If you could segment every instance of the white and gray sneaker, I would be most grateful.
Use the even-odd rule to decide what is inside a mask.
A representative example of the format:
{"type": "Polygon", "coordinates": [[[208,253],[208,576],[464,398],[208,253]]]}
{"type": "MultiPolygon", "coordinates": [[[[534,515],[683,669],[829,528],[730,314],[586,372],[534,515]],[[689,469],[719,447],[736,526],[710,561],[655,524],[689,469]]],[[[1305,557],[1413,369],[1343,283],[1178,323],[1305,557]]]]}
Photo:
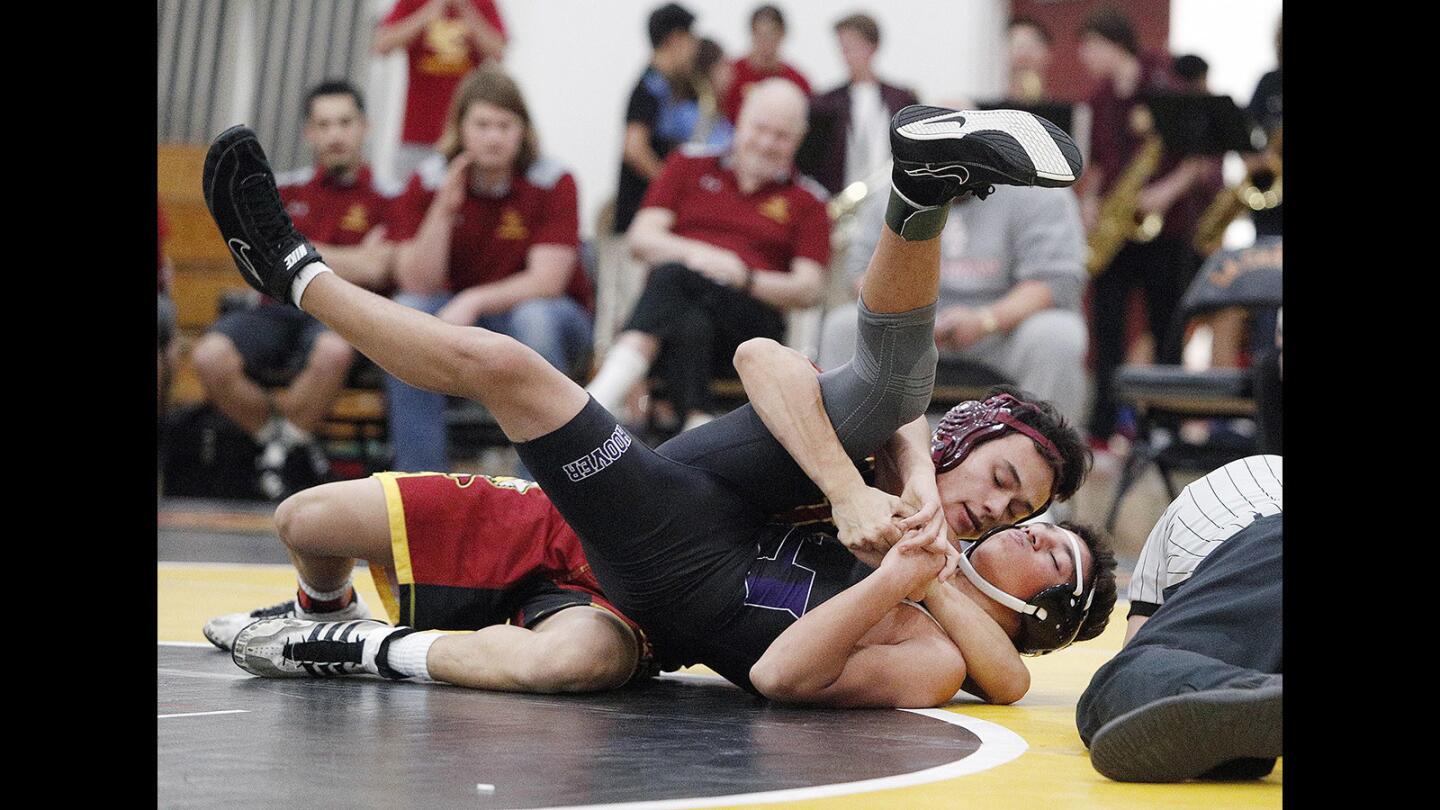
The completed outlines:
{"type": "Polygon", "coordinates": [[[299,609],[294,599],[276,605],[251,611],[226,614],[210,619],[202,629],[203,636],[221,650],[228,652],[232,650],[236,636],[244,628],[260,619],[281,618],[296,618],[313,621],[339,621],[371,618],[370,614],[357,589],[350,604],[341,610],[326,612],[307,612],[299,609]]]}
{"type": "Polygon", "coordinates": [[[249,673],[263,677],[331,677],[343,675],[377,675],[395,680],[405,677],[389,667],[390,644],[416,631],[414,627],[394,627],[373,618],[350,621],[306,621],[301,618],[263,618],[241,629],[229,654],[235,665],[249,673]]]}
{"type": "Polygon", "coordinates": [[[254,675],[273,678],[324,677],[381,673],[375,669],[375,649],[370,651],[368,668],[366,664],[366,639],[376,635],[389,636],[408,628],[396,628],[379,620],[367,619],[337,622],[316,622],[293,618],[268,618],[254,622],[243,628],[235,638],[231,656],[236,665],[254,675]]]}

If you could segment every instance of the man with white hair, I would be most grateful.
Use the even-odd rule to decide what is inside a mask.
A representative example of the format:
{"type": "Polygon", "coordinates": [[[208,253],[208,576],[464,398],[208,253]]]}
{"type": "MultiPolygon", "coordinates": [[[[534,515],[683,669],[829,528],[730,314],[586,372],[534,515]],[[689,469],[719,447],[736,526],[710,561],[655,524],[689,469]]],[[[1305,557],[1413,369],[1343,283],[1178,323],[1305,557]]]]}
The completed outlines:
{"type": "Polygon", "coordinates": [[[727,150],[688,146],[671,154],[660,176],[652,183],[626,236],[632,253],[651,267],[649,278],[630,319],[588,390],[605,407],[620,414],[630,389],[656,365],[677,413],[684,415],[686,429],[707,420],[711,406],[709,380],[725,369],[739,344],[752,337],[782,338],[784,310],[813,305],[823,292],[823,269],[830,258],[830,229],[824,188],[793,170],[793,158],[806,129],[807,102],[803,93],[787,80],[771,79],[756,84],[741,109],[733,145],[727,150]]]}

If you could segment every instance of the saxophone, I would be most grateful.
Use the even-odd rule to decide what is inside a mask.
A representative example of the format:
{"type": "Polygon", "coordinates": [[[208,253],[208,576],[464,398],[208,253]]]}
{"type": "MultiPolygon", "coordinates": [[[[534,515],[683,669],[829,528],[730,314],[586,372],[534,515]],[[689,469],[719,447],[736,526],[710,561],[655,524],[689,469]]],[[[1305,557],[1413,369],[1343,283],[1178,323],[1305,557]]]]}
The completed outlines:
{"type": "Polygon", "coordinates": [[[1263,166],[1252,171],[1236,186],[1222,190],[1204,213],[1198,223],[1192,245],[1203,256],[1208,256],[1220,248],[1225,231],[1233,220],[1244,210],[1260,211],[1274,208],[1283,201],[1283,165],[1281,155],[1283,126],[1276,129],[1263,154],[1263,166]]]}
{"type": "Polygon", "coordinates": [[[1158,235],[1164,220],[1158,215],[1141,216],[1139,208],[1139,194],[1158,168],[1164,145],[1158,135],[1152,133],[1147,135],[1139,150],[1101,203],[1097,224],[1087,237],[1088,248],[1087,269],[1092,276],[1097,275],[1107,267],[1128,241],[1147,242],[1158,235]]]}

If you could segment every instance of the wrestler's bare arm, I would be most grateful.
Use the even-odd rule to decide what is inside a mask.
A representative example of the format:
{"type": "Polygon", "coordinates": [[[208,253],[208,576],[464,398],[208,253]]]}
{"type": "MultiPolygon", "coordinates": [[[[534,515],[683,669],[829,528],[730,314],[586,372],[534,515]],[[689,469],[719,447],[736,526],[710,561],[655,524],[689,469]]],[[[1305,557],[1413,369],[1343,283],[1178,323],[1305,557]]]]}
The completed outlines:
{"type": "Polygon", "coordinates": [[[952,641],[937,633],[914,633],[877,628],[909,592],[925,586],[945,563],[943,557],[911,542],[894,545],[876,572],[808,612],[777,637],[749,673],[753,684],[765,696],[780,702],[837,707],[933,707],[949,701],[962,686],[966,673],[966,662],[952,641]]]}
{"type": "Polygon", "coordinates": [[[1025,695],[1030,685],[1030,674],[1012,641],[998,624],[973,601],[945,582],[934,581],[929,585],[923,603],[964,657],[969,676],[979,695],[991,703],[1004,704],[1014,703],[1025,695]]]}
{"type": "MultiPolygon", "coordinates": [[[[886,454],[904,477],[918,473],[929,478],[928,491],[923,485],[905,493],[915,496],[910,502],[866,485],[845,452],[825,412],[820,386],[813,367],[803,355],[768,338],[754,338],[740,345],[733,361],[753,407],[766,427],[830,501],[841,541],[872,567],[907,528],[927,528],[926,539],[934,539],[939,500],[928,456],[928,436],[923,416],[902,429],[886,454]],[[925,450],[916,449],[917,431],[924,432],[925,450]]],[[[943,527],[943,516],[937,525],[943,527]]]]}

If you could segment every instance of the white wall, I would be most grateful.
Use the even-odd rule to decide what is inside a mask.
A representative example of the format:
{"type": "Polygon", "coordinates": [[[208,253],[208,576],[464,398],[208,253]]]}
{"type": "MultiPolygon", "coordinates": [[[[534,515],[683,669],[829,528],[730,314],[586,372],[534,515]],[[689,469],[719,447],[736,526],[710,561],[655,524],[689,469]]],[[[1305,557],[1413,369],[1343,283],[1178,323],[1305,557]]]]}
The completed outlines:
{"type": "MultiPolygon", "coordinates": [[[[582,230],[589,235],[600,207],[616,193],[625,104],[650,55],[646,19],[664,0],[497,0],[512,41],[504,65],[521,85],[546,152],[571,166],[580,187],[582,230]]],[[[983,98],[997,95],[1003,87],[1003,67],[997,58],[1008,6],[1003,0],[875,0],[868,4],[820,0],[782,0],[777,4],[786,15],[788,31],[782,54],[822,92],[844,81],[845,73],[832,32],[833,22],[853,11],[865,10],[876,18],[883,34],[876,68],[884,78],[914,87],[923,100],[938,101],[959,97],[983,98]]],[[[388,167],[399,130],[404,79],[403,54],[377,61],[371,72],[369,90],[373,124],[371,156],[378,168],[388,167]]],[[[749,48],[748,18],[759,1],[681,0],[698,17],[693,31],[716,40],[734,58],[749,48]]],[[[377,20],[393,5],[393,0],[373,0],[377,20]]]]}
{"type": "Polygon", "coordinates": [[[1172,55],[1193,54],[1201,56],[1209,65],[1208,82],[1212,93],[1231,96],[1241,106],[1247,105],[1260,77],[1276,67],[1274,40],[1276,27],[1281,15],[1281,0],[1171,0],[1171,14],[1169,48],[1172,55]]]}

